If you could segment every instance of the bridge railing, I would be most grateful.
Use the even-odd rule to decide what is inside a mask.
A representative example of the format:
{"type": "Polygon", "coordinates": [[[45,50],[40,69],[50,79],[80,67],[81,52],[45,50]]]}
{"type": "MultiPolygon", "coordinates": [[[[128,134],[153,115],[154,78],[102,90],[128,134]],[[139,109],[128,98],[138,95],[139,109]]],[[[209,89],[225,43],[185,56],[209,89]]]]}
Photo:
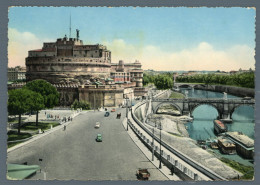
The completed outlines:
{"type": "MultiPolygon", "coordinates": [[[[185,179],[190,180],[203,180],[203,178],[202,178],[195,173],[186,165],[181,162],[176,158],[172,157],[170,153],[169,155],[166,151],[165,153],[162,149],[162,161],[164,161],[164,163],[167,163],[171,165],[170,166],[174,167],[174,173],[178,173],[179,174],[181,172],[187,176],[185,179]]],[[[141,140],[146,146],[146,147],[152,151],[153,147],[154,149],[154,155],[158,157],[159,159],[160,154],[159,145],[153,144],[152,141],[145,137],[141,130],[136,127],[131,121],[128,121],[129,126],[131,127],[134,132],[141,140]]],[[[169,165],[166,164],[168,167],[169,165]]]]}
{"type": "MultiPolygon", "coordinates": [[[[165,154],[162,155],[164,163],[173,166],[177,169],[184,174],[188,175],[190,177],[194,180],[202,180],[203,178],[196,173],[194,173],[192,169],[188,168],[187,165],[183,164],[184,163],[177,160],[177,164],[174,158],[175,157],[171,157],[173,153],[174,156],[176,156],[190,166],[191,166],[195,169],[209,178],[213,180],[227,180],[209,169],[196,162],[184,154],[171,147],[167,144],[165,142],[161,141],[162,146],[166,148],[167,150],[171,152],[171,154],[166,154],[168,153],[162,152],[165,154]]],[[[148,145],[147,142],[150,143],[143,136],[142,132],[146,132],[150,137],[153,137],[153,135],[151,131],[139,120],[137,118],[134,113],[136,109],[146,103],[146,100],[135,105],[132,109],[131,114],[133,119],[138,125],[142,130],[137,130],[131,122],[129,122],[131,127],[143,141],[144,142],[148,145]]],[[[154,136],[154,141],[155,140],[159,143],[160,141],[158,137],[154,136]]],[[[157,145],[157,150],[154,151],[157,152],[157,156],[158,154],[158,147],[157,145]]]]}
{"type": "Polygon", "coordinates": [[[228,99],[226,100],[222,98],[194,98],[178,99],[173,99],[169,98],[165,99],[153,98],[152,101],[155,102],[196,102],[201,102],[218,103],[226,103],[243,104],[254,104],[255,102],[255,100],[247,100],[235,98],[228,99]]]}

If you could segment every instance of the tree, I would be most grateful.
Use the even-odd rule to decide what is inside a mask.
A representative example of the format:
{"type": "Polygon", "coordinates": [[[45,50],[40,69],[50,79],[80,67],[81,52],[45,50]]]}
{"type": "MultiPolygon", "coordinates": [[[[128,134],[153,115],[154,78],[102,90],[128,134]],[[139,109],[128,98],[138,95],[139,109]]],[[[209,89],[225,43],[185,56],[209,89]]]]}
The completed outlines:
{"type": "Polygon", "coordinates": [[[14,90],[10,90],[8,93],[8,113],[11,115],[19,115],[18,128],[18,134],[20,134],[21,119],[21,115],[26,112],[30,111],[32,102],[32,94],[35,93],[27,89],[16,89],[14,90]]]}
{"type": "Polygon", "coordinates": [[[45,108],[52,108],[57,105],[58,105],[59,101],[59,94],[56,88],[48,82],[44,80],[33,80],[35,81],[28,82],[25,86],[25,88],[29,88],[28,89],[36,92],[42,95],[44,102],[45,108]]]}
{"type": "MultiPolygon", "coordinates": [[[[42,96],[43,100],[43,107],[42,105],[32,106],[33,110],[36,111],[36,125],[38,125],[38,111],[44,108],[52,108],[59,103],[59,94],[56,88],[53,86],[48,82],[44,80],[35,80],[33,81],[29,82],[23,87],[25,88],[40,94],[42,96]]],[[[40,102],[41,101],[39,97],[35,96],[31,97],[36,101],[40,102]]]]}
{"type": "Polygon", "coordinates": [[[44,107],[44,100],[41,94],[37,93],[33,91],[31,93],[31,97],[29,102],[31,111],[36,111],[36,126],[38,126],[38,116],[39,110],[43,109],[44,107]]]}
{"type": "Polygon", "coordinates": [[[169,89],[173,87],[173,79],[170,77],[166,75],[157,75],[155,79],[154,83],[157,89],[169,89]]]}
{"type": "Polygon", "coordinates": [[[75,109],[82,108],[84,110],[90,110],[90,103],[85,101],[79,101],[76,99],[71,106],[71,108],[75,109]]]}

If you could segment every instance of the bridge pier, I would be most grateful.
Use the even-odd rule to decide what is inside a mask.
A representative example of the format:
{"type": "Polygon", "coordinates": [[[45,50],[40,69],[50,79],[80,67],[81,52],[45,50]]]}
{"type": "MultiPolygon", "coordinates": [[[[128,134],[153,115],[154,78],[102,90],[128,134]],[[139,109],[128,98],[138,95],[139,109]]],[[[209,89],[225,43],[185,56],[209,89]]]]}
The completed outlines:
{"type": "Polygon", "coordinates": [[[218,98],[212,99],[192,98],[187,98],[185,99],[154,99],[150,102],[151,106],[151,109],[150,109],[152,113],[156,113],[158,108],[162,105],[165,104],[172,104],[182,115],[186,115],[190,116],[193,111],[194,110],[199,106],[203,104],[211,105],[213,107],[218,111],[218,119],[222,119],[227,122],[231,122],[232,114],[236,108],[242,105],[246,105],[253,106],[254,108],[255,100],[251,99],[250,100],[238,99],[233,99],[235,98],[230,99],[218,98]]]}
{"type": "Polygon", "coordinates": [[[184,100],[183,104],[183,108],[182,115],[188,115],[189,117],[190,113],[189,104],[187,99],[185,100],[184,100]]]}
{"type": "Polygon", "coordinates": [[[190,116],[190,111],[184,111],[183,110],[182,115],[190,116]]]}

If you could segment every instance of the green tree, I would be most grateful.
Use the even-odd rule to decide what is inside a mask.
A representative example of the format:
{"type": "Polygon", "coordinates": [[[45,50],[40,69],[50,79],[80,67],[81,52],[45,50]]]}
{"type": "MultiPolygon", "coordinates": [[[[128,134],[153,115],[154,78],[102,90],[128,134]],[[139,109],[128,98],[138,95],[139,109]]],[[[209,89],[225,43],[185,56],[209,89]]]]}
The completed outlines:
{"type": "Polygon", "coordinates": [[[10,90],[8,93],[8,111],[9,115],[19,115],[18,128],[18,134],[20,134],[21,119],[21,115],[26,112],[30,111],[32,102],[32,96],[33,92],[27,89],[16,89],[14,90],[10,90]]]}
{"type": "Polygon", "coordinates": [[[90,106],[91,107],[89,102],[85,101],[79,101],[76,99],[71,106],[71,108],[75,109],[82,108],[84,110],[90,110],[90,106]]]}
{"type": "Polygon", "coordinates": [[[57,105],[58,105],[59,101],[59,94],[56,88],[48,82],[44,80],[35,80],[30,82],[29,82],[23,87],[26,89],[28,89],[37,93],[41,95],[43,99],[43,106],[40,102],[42,101],[40,97],[41,96],[34,96],[32,97],[34,101],[39,102],[34,106],[32,106],[32,110],[36,111],[36,125],[38,125],[38,116],[39,110],[43,109],[44,108],[52,108],[57,105]]]}
{"type": "Polygon", "coordinates": [[[39,111],[45,107],[44,103],[44,99],[43,99],[42,95],[36,92],[32,91],[31,93],[31,97],[29,101],[30,109],[32,111],[36,111],[36,126],[38,126],[38,115],[39,111]]]}
{"type": "Polygon", "coordinates": [[[154,83],[157,89],[169,89],[173,87],[173,79],[170,77],[166,75],[157,75],[155,79],[155,82],[154,83]]]}
{"type": "Polygon", "coordinates": [[[44,80],[36,80],[29,82],[23,87],[38,93],[41,94],[44,100],[44,108],[52,108],[57,105],[58,105],[59,101],[59,94],[56,88],[48,82],[44,80]]]}

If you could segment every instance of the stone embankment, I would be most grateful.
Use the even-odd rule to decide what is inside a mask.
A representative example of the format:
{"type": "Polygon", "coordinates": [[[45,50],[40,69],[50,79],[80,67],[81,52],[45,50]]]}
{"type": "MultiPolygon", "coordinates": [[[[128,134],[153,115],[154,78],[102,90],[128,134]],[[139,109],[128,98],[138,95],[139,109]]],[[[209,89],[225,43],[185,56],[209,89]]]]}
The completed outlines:
{"type": "Polygon", "coordinates": [[[189,137],[188,131],[186,130],[185,126],[185,122],[180,120],[183,118],[189,119],[189,117],[188,116],[174,117],[176,116],[164,115],[153,114],[149,116],[147,120],[147,124],[151,125],[152,126],[157,126],[158,129],[159,127],[159,125],[155,125],[155,124],[159,118],[163,130],[169,133],[174,135],[179,136],[189,137]]]}
{"type": "Polygon", "coordinates": [[[199,86],[195,88],[197,89],[211,91],[223,93],[224,92],[237,96],[244,97],[253,97],[255,96],[255,92],[254,89],[239,87],[232,86],[216,85],[210,85],[203,87],[204,86],[199,86]]]}
{"type": "Polygon", "coordinates": [[[159,115],[154,114],[149,116],[147,120],[147,127],[151,129],[154,128],[156,122],[155,136],[156,134],[159,138],[159,126],[161,122],[162,128],[162,139],[172,147],[188,156],[194,160],[210,169],[216,173],[227,179],[232,179],[242,175],[241,173],[233,169],[222,162],[212,154],[205,150],[199,147],[196,143],[196,141],[190,138],[184,124],[185,122],[181,121],[181,118],[167,115],[159,115]]]}
{"type": "MultiPolygon", "coordinates": [[[[162,136],[162,140],[175,149],[183,153],[199,163],[210,169],[221,176],[227,179],[234,179],[242,175],[241,173],[228,166],[211,153],[203,149],[197,145],[195,140],[191,139],[185,126],[185,122],[181,120],[189,119],[189,117],[177,116],[161,114],[149,114],[146,121],[146,126],[152,131],[155,127],[154,132],[159,138],[160,130],[159,124],[163,125],[161,126],[162,130],[161,132],[162,136]]],[[[135,112],[138,119],[144,122],[144,118],[143,114],[144,112],[145,106],[141,106],[135,112]]],[[[159,96],[158,98],[168,98],[170,94],[170,90],[166,92],[168,93],[163,96],[159,96]]],[[[161,112],[169,111],[169,107],[166,107],[166,109],[162,108],[161,112]]],[[[176,110],[172,110],[170,114],[175,113],[176,110]]]]}

